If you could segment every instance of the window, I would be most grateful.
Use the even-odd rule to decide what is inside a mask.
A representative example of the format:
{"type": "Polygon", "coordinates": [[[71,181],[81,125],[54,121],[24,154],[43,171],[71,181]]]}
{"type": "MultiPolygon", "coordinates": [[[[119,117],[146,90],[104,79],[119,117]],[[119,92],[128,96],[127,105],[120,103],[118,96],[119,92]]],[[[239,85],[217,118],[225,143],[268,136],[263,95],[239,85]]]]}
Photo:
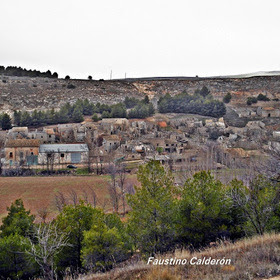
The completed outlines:
{"type": "Polygon", "coordinates": [[[10,159],[11,158],[13,158],[13,153],[11,151],[9,154],[10,159]]]}
{"type": "Polygon", "coordinates": [[[31,153],[32,157],[34,154],[32,151],[31,153]]]}
{"type": "Polygon", "coordinates": [[[64,153],[61,153],[61,158],[64,158],[64,153]]]}

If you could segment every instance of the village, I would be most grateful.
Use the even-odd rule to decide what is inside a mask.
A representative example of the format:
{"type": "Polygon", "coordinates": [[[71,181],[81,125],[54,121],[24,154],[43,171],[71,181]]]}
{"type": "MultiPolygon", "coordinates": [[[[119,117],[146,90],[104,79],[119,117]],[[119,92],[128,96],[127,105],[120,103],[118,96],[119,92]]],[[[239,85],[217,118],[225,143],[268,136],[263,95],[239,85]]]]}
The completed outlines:
{"type": "Polygon", "coordinates": [[[112,164],[124,163],[129,171],[152,159],[157,160],[175,170],[219,169],[232,168],[233,163],[238,164],[238,169],[248,165],[248,159],[254,158],[262,161],[280,155],[280,128],[278,123],[279,109],[256,107],[239,108],[227,107],[227,114],[220,118],[212,118],[198,115],[182,114],[156,114],[145,119],[107,118],[94,122],[89,116],[81,123],[71,123],[52,125],[37,128],[21,127],[14,126],[9,131],[0,131],[2,147],[1,152],[1,165],[2,175],[19,174],[13,172],[20,169],[45,170],[53,173],[59,170],[67,170],[72,173],[79,169],[87,169],[89,173],[101,174],[106,173],[106,167],[112,164]]]}

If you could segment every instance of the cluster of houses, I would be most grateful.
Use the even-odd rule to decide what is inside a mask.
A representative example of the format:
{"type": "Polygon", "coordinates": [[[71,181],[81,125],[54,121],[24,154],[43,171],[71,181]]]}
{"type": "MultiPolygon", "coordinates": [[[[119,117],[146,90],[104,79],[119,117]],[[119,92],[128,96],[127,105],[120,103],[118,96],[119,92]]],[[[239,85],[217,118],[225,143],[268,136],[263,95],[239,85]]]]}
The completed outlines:
{"type": "Polygon", "coordinates": [[[270,143],[280,142],[280,128],[267,125],[260,120],[250,121],[242,128],[231,126],[222,118],[218,119],[182,115],[166,116],[159,115],[144,120],[138,119],[129,120],[125,118],[110,118],[95,122],[89,119],[81,123],[61,124],[32,129],[25,127],[14,127],[4,134],[5,140],[2,149],[1,158],[2,168],[12,168],[20,166],[38,168],[52,165],[55,169],[64,168],[69,165],[84,166],[96,166],[120,160],[139,164],[151,159],[155,159],[165,164],[171,165],[175,168],[187,163],[198,162],[203,162],[207,156],[201,148],[210,140],[215,140],[226,152],[234,154],[238,151],[241,155],[243,150],[259,150],[264,143],[270,143]]]}

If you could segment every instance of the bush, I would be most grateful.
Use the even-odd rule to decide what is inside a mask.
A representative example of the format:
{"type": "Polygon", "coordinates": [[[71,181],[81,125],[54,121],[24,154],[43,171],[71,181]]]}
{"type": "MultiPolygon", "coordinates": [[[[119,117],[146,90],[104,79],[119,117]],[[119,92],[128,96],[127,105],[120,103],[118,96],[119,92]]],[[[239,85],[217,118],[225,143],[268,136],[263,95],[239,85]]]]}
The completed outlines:
{"type": "Polygon", "coordinates": [[[72,84],[68,84],[67,87],[69,89],[75,89],[77,87],[72,84]]]}
{"type": "Polygon", "coordinates": [[[249,106],[258,102],[258,99],[255,97],[248,97],[247,100],[247,105],[249,105],[249,106]]]}
{"type": "Polygon", "coordinates": [[[223,101],[225,103],[229,103],[231,101],[232,95],[229,93],[228,93],[224,96],[223,101]]]}
{"type": "Polygon", "coordinates": [[[262,101],[270,101],[270,99],[266,96],[267,95],[259,94],[257,98],[257,100],[262,101]]]}

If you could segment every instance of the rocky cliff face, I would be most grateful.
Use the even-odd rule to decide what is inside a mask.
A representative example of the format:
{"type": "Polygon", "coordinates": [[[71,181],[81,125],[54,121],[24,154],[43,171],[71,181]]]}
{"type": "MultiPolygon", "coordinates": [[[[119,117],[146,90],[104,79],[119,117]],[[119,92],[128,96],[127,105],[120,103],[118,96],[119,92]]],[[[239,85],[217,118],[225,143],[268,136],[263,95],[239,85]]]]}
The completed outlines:
{"type": "Polygon", "coordinates": [[[10,112],[16,109],[27,110],[57,108],[66,102],[73,102],[79,98],[87,98],[94,102],[108,103],[109,104],[122,101],[127,96],[134,96],[140,98],[147,94],[151,97],[158,97],[163,94],[168,93],[172,95],[180,93],[184,91],[192,93],[198,88],[207,86],[216,98],[221,99],[229,91],[233,96],[231,104],[245,104],[247,96],[256,96],[260,93],[267,95],[271,99],[276,98],[280,98],[280,76],[257,77],[245,78],[157,78],[137,79],[115,80],[98,81],[54,79],[42,78],[12,77],[1,76],[0,81],[0,112],[5,111],[10,112]]]}

